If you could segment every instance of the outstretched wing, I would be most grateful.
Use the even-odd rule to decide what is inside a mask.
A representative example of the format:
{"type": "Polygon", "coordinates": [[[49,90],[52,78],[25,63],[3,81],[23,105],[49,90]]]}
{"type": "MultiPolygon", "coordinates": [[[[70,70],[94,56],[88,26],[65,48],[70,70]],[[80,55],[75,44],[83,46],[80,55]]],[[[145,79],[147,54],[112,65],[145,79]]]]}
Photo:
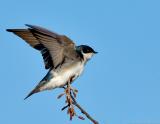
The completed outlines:
{"type": "Polygon", "coordinates": [[[45,66],[45,68],[48,69],[52,67],[55,68],[62,64],[66,56],[69,59],[75,59],[77,55],[77,53],[75,49],[75,45],[73,41],[66,36],[64,35],[60,35],[38,26],[28,25],[26,25],[30,28],[26,29],[7,29],[7,31],[12,32],[20,37],[28,43],[34,48],[40,51],[41,51],[44,60],[45,66]]]}

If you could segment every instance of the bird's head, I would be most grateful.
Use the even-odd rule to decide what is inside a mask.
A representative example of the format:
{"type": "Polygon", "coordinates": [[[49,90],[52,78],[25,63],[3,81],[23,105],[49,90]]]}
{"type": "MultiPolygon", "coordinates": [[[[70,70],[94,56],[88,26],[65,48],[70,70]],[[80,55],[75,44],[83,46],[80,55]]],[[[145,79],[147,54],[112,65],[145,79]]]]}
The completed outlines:
{"type": "Polygon", "coordinates": [[[81,53],[82,54],[84,59],[87,60],[88,60],[95,54],[99,52],[95,52],[94,49],[89,46],[85,45],[81,45],[76,47],[77,51],[81,53]]]}

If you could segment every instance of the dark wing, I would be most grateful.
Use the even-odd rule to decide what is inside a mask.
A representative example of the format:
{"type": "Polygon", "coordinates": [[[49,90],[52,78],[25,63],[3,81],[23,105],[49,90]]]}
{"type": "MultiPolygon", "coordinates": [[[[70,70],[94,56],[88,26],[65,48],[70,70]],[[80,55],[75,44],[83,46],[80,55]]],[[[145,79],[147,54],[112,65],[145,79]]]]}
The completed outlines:
{"type": "Polygon", "coordinates": [[[7,29],[7,31],[12,32],[17,35],[23,39],[28,43],[34,48],[41,51],[44,60],[45,66],[45,68],[48,69],[52,67],[55,68],[63,62],[65,58],[66,57],[70,59],[75,59],[77,55],[77,53],[75,50],[75,45],[73,41],[66,36],[57,34],[48,30],[38,26],[28,25],[26,25],[30,28],[26,29],[7,29]]]}

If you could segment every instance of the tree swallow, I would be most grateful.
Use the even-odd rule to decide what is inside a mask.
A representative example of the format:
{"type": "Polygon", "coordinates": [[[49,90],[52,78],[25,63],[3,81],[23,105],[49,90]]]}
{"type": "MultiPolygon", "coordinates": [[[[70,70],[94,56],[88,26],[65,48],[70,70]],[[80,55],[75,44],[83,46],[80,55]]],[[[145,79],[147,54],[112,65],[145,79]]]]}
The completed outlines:
{"type": "Polygon", "coordinates": [[[63,87],[68,84],[67,83],[68,81],[73,82],[76,78],[80,76],[84,69],[84,67],[86,63],[93,55],[97,53],[90,47],[86,45],[84,45],[76,46],[74,42],[71,39],[64,35],[60,35],[54,32],[52,32],[44,28],[38,26],[30,25],[27,24],[28,28],[26,29],[7,29],[8,32],[11,32],[17,35],[24,40],[31,46],[37,50],[41,52],[44,62],[45,66],[46,67],[44,68],[49,70],[45,77],[41,80],[37,86],[29,93],[25,99],[26,99],[32,95],[32,94],[40,92],[45,90],[49,90],[63,87]]]}

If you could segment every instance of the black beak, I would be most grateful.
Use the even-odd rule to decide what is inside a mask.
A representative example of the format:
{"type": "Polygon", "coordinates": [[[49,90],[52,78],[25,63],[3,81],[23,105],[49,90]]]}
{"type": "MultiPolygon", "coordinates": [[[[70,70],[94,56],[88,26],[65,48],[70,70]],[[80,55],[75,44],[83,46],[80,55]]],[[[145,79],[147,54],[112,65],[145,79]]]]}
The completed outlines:
{"type": "Polygon", "coordinates": [[[96,54],[99,53],[95,51],[92,53],[96,54]]]}

